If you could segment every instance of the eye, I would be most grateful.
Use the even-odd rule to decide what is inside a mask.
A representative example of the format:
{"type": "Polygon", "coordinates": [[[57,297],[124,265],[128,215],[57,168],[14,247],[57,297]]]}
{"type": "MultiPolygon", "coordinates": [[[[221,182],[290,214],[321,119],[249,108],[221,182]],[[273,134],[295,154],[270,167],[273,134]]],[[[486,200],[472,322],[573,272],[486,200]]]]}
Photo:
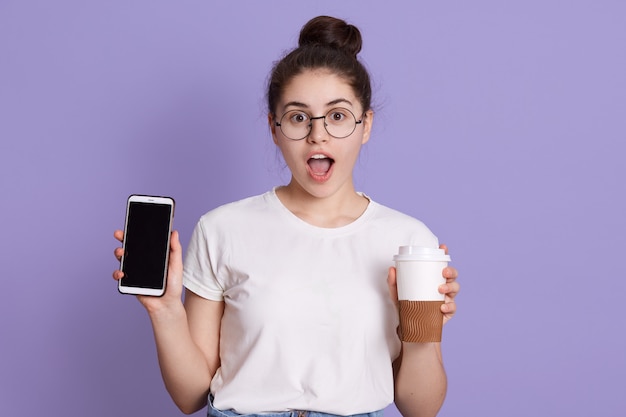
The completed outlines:
{"type": "Polygon", "coordinates": [[[333,109],[328,113],[327,117],[329,120],[329,122],[338,123],[345,122],[343,121],[349,120],[349,111],[345,109],[333,109]]]}
{"type": "Polygon", "coordinates": [[[301,124],[305,124],[309,121],[309,117],[306,113],[299,111],[293,111],[289,113],[288,114],[287,120],[292,124],[296,125],[301,124]]]}

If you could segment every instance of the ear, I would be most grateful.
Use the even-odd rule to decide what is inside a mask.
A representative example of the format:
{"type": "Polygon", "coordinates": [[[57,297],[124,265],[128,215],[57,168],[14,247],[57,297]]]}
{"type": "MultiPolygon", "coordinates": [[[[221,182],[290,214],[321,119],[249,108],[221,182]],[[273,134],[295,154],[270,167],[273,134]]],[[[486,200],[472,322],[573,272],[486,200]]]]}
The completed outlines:
{"type": "Polygon", "coordinates": [[[370,136],[372,129],[373,124],[374,114],[373,110],[369,109],[371,110],[366,111],[362,119],[363,121],[363,133],[362,144],[364,144],[368,142],[370,138],[370,136]]]}
{"type": "Polygon", "coordinates": [[[277,144],[276,131],[276,126],[274,122],[274,116],[272,113],[268,113],[268,122],[274,143],[277,144]]]}

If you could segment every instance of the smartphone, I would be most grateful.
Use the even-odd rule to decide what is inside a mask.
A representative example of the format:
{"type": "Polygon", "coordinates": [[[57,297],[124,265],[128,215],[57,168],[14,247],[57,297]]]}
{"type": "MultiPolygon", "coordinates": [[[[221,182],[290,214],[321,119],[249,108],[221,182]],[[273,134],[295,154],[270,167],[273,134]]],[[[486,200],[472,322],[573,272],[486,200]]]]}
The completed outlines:
{"type": "Polygon", "coordinates": [[[127,201],[123,243],[124,252],[121,261],[120,268],[124,273],[124,277],[118,281],[118,289],[120,293],[140,295],[161,296],[165,293],[169,255],[170,239],[174,214],[174,207],[175,203],[173,198],[141,195],[130,195],[127,201]]]}

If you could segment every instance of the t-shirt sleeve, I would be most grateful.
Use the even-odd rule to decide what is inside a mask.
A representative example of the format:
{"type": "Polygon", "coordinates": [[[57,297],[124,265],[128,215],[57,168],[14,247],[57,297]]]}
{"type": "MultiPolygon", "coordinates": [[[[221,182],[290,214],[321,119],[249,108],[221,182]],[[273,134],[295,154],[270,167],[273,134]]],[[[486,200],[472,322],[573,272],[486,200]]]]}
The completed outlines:
{"type": "Polygon", "coordinates": [[[381,231],[381,236],[391,236],[394,240],[394,244],[401,245],[410,245],[434,248],[439,248],[439,242],[437,236],[421,221],[411,216],[389,208],[381,206],[383,211],[382,217],[385,221],[381,224],[389,232],[383,235],[381,231]]]}
{"type": "Polygon", "coordinates": [[[415,220],[412,229],[412,233],[410,241],[410,245],[420,246],[434,248],[439,248],[439,242],[437,236],[432,233],[432,232],[425,224],[418,220],[415,220]]]}
{"type": "Polygon", "coordinates": [[[223,292],[223,288],[218,281],[213,268],[209,244],[201,221],[196,225],[189,243],[184,263],[183,280],[183,285],[188,289],[198,295],[209,300],[220,301],[224,299],[223,292]]]}

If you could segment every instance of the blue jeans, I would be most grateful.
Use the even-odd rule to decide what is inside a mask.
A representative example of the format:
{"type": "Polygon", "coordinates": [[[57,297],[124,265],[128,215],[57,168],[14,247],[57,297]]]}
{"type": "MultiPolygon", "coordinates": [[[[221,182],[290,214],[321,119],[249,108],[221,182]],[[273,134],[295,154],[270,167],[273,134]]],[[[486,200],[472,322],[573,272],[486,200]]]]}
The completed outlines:
{"type": "MultiPolygon", "coordinates": [[[[239,414],[230,410],[219,410],[215,408],[212,403],[213,398],[211,394],[208,403],[208,417],[239,417],[243,416],[248,417],[339,417],[335,415],[320,412],[302,411],[292,411],[277,413],[255,414],[239,414]]],[[[383,417],[383,410],[379,410],[371,413],[356,414],[349,417],[383,417]]]]}

